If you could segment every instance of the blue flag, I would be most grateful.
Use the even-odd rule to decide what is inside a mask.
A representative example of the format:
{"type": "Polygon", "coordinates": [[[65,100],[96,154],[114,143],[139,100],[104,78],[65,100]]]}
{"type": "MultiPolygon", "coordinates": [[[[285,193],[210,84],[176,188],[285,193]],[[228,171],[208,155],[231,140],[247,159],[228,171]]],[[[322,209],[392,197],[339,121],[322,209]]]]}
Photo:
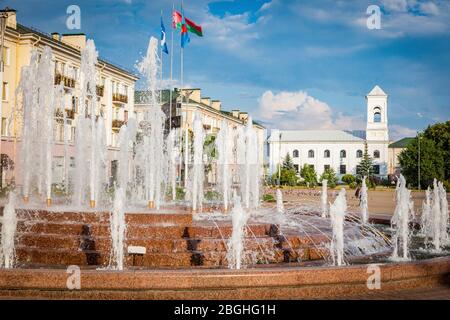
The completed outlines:
{"type": "Polygon", "coordinates": [[[161,18],[161,43],[162,51],[167,54],[169,53],[166,41],[166,33],[164,25],[162,15],[161,18]]]}
{"type": "Polygon", "coordinates": [[[184,48],[186,44],[190,42],[190,40],[186,23],[183,9],[181,9],[182,17],[181,35],[181,47],[184,48]]]}

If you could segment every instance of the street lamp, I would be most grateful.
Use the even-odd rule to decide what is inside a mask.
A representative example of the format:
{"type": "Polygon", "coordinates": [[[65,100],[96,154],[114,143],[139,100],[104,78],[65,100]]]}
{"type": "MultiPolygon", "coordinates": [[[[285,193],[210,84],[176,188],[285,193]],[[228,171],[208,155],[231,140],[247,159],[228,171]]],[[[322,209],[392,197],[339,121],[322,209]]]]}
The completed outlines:
{"type": "Polygon", "coordinates": [[[421,179],[420,174],[421,176],[420,167],[421,158],[420,145],[420,132],[417,133],[418,141],[418,190],[421,190],[421,179]]]}
{"type": "Polygon", "coordinates": [[[0,180],[0,186],[2,186],[3,177],[3,165],[1,157],[2,152],[1,151],[2,129],[2,116],[3,98],[4,100],[3,93],[3,89],[4,59],[4,42],[7,20],[7,19],[10,14],[16,11],[11,9],[7,7],[0,11],[0,167],[1,165],[0,172],[1,173],[0,180]]]}

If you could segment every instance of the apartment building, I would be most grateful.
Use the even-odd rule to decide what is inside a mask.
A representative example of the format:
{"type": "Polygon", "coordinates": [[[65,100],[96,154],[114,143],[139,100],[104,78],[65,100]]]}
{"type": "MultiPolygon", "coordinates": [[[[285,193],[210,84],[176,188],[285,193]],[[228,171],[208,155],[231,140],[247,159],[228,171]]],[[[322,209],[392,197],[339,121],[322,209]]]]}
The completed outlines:
{"type": "MultiPolygon", "coordinates": [[[[54,58],[55,76],[55,84],[64,83],[65,98],[66,124],[62,120],[63,114],[54,115],[61,118],[55,127],[54,138],[57,144],[64,141],[64,125],[69,133],[70,145],[74,140],[78,117],[86,115],[80,102],[81,90],[80,69],[81,61],[81,52],[86,46],[86,34],[61,34],[57,33],[47,34],[33,28],[25,26],[17,22],[16,14],[12,13],[7,19],[7,24],[4,42],[4,76],[2,86],[2,95],[3,103],[1,119],[2,123],[1,138],[1,150],[2,158],[9,160],[4,163],[11,163],[16,157],[17,150],[16,142],[20,140],[20,120],[13,111],[17,108],[15,93],[20,80],[22,66],[28,66],[32,50],[36,49],[41,52],[45,46],[49,46],[52,50],[54,58]]],[[[128,119],[129,115],[134,115],[134,88],[138,77],[129,71],[99,57],[97,67],[97,115],[101,114],[104,118],[111,164],[117,157],[118,135],[120,128],[128,119]]],[[[64,172],[62,151],[56,150],[53,161],[54,173],[54,182],[58,183],[62,177],[58,172],[64,172]]],[[[6,164],[2,168],[2,182],[6,181],[6,164]]]]}

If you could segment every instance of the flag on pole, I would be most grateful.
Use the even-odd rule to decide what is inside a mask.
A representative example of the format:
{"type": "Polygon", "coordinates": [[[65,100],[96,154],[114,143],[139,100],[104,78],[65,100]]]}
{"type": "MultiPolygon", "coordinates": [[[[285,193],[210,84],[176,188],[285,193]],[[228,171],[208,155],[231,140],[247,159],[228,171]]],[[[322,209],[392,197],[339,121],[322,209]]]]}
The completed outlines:
{"type": "Polygon", "coordinates": [[[187,27],[186,22],[184,15],[183,8],[182,10],[181,35],[181,47],[184,48],[186,44],[190,42],[190,40],[187,27]]]}
{"type": "Polygon", "coordinates": [[[166,41],[166,33],[164,25],[162,15],[161,18],[161,42],[160,42],[162,50],[164,53],[169,54],[169,53],[166,41]]]}
{"type": "MultiPolygon", "coordinates": [[[[197,35],[198,36],[202,37],[203,35],[202,31],[202,27],[196,24],[190,20],[186,18],[185,17],[186,26],[188,31],[197,35]]],[[[180,30],[183,23],[182,22],[183,18],[183,14],[180,13],[176,11],[173,11],[173,27],[174,29],[178,29],[180,30]]]]}

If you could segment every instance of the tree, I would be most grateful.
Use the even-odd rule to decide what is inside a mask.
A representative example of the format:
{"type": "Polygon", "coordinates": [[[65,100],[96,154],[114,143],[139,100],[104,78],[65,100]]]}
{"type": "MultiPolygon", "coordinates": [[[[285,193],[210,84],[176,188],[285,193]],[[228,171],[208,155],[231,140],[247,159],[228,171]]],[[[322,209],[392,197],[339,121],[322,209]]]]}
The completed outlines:
{"type": "Polygon", "coordinates": [[[450,180],[450,161],[448,161],[450,158],[450,120],[443,123],[438,123],[428,127],[424,132],[422,137],[424,137],[428,139],[433,140],[437,148],[439,148],[443,153],[444,159],[448,160],[445,163],[445,180],[450,180]]]}
{"type": "Polygon", "coordinates": [[[369,156],[368,149],[367,141],[365,141],[364,153],[361,162],[360,161],[358,168],[359,166],[358,174],[365,177],[370,178],[373,174],[374,170],[373,169],[373,161],[371,157],[369,156]]]}
{"type": "MultiPolygon", "coordinates": [[[[444,151],[437,147],[434,141],[421,136],[420,141],[420,166],[421,188],[425,189],[432,184],[434,178],[442,181],[445,177],[445,170],[444,151]]],[[[410,142],[406,148],[402,151],[398,157],[402,173],[405,177],[408,183],[416,187],[418,186],[418,139],[416,136],[416,139],[410,142]]]]}
{"type": "Polygon", "coordinates": [[[349,185],[357,180],[355,178],[352,174],[348,174],[344,175],[341,179],[342,181],[348,185],[349,185]]]}
{"type": "Polygon", "coordinates": [[[312,166],[308,164],[304,164],[304,166],[302,167],[300,175],[302,175],[301,176],[307,184],[308,186],[313,187],[317,185],[317,175],[315,171],[314,166],[312,166]]]}
{"type": "Polygon", "coordinates": [[[295,169],[286,169],[282,167],[280,173],[280,169],[275,173],[272,176],[272,182],[276,184],[277,181],[280,176],[280,185],[284,185],[295,186],[297,183],[297,179],[298,181],[297,175],[295,169]]]}
{"type": "Polygon", "coordinates": [[[320,177],[320,182],[324,181],[322,180],[327,180],[327,183],[328,187],[333,188],[337,185],[338,181],[338,176],[337,178],[335,171],[331,168],[329,168],[325,170],[320,177]]]}
{"type": "Polygon", "coordinates": [[[283,161],[282,168],[288,170],[295,169],[294,166],[293,162],[289,154],[290,153],[287,153],[283,161]]]}

